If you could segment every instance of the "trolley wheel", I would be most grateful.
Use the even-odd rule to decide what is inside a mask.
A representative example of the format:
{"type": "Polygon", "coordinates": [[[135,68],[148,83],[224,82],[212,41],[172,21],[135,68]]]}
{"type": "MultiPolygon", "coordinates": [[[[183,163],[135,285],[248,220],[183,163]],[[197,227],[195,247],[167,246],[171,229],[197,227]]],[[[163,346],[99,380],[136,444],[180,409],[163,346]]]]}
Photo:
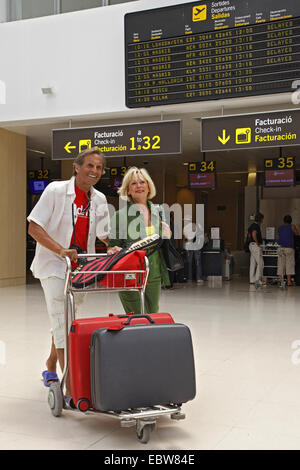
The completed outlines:
{"type": "Polygon", "coordinates": [[[148,425],[144,425],[139,431],[137,428],[136,432],[138,440],[142,443],[146,444],[148,443],[150,439],[151,433],[155,426],[155,424],[146,424],[148,425]]]}
{"type": "Polygon", "coordinates": [[[63,396],[60,385],[56,382],[53,382],[50,386],[49,392],[48,395],[48,403],[52,412],[53,416],[57,417],[61,416],[63,407],[63,396]]]}

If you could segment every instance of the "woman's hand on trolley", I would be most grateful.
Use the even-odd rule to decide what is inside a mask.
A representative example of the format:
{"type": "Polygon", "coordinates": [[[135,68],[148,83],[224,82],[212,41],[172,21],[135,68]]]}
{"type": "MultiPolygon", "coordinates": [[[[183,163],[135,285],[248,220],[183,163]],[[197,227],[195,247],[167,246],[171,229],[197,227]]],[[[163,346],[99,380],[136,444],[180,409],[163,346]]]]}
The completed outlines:
{"type": "Polygon", "coordinates": [[[111,246],[113,247],[108,247],[107,250],[107,255],[111,255],[118,252],[122,250],[122,248],[118,246],[111,246]]]}

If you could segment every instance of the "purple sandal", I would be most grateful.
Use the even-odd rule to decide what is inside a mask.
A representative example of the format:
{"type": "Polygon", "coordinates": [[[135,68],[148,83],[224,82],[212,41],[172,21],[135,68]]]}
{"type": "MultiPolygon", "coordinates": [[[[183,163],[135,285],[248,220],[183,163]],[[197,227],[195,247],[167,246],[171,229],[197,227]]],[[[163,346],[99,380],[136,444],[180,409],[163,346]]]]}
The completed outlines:
{"type": "Polygon", "coordinates": [[[45,386],[50,388],[51,382],[60,382],[58,377],[56,373],[52,371],[50,371],[46,370],[42,372],[43,381],[45,386]]]}

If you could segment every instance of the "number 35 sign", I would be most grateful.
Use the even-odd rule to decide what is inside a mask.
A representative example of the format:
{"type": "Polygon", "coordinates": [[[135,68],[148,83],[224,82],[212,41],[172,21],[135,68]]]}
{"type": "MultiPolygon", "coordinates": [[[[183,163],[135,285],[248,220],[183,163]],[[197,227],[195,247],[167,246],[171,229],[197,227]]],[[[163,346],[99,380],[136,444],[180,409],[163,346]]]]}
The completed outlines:
{"type": "Polygon", "coordinates": [[[178,154],[182,153],[181,124],[180,120],[174,121],[165,121],[141,123],[115,125],[99,127],[73,128],[52,130],[52,160],[73,159],[83,150],[97,146],[106,157],[157,155],[163,155],[178,154]]]}

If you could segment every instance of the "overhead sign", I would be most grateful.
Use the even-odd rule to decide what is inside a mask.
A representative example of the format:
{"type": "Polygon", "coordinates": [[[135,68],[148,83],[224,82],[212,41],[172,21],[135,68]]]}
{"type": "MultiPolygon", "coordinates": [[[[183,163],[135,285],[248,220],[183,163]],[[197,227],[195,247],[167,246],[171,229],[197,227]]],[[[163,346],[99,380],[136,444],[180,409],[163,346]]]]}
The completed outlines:
{"type": "Polygon", "coordinates": [[[38,180],[49,179],[49,170],[47,169],[41,169],[37,170],[29,170],[27,174],[29,180],[33,180],[34,179],[38,180]]]}
{"type": "Polygon", "coordinates": [[[214,172],[216,171],[216,162],[214,161],[200,161],[198,162],[193,162],[189,163],[188,167],[188,171],[189,173],[193,173],[214,172]]]}
{"type": "Polygon", "coordinates": [[[201,0],[194,2],[125,14],[125,63],[126,85],[126,105],[130,108],[208,100],[287,92],[291,91],[293,81],[299,78],[300,48],[300,2],[296,0],[226,0],[222,1],[201,0]]]}
{"type": "Polygon", "coordinates": [[[267,170],[275,170],[294,169],[295,167],[295,157],[287,156],[289,157],[279,157],[275,159],[265,159],[264,162],[264,169],[267,170]]]}
{"type": "Polygon", "coordinates": [[[109,157],[178,154],[182,152],[181,137],[181,120],[174,121],[166,121],[132,124],[125,124],[96,127],[76,128],[58,129],[52,131],[52,160],[74,159],[83,150],[93,147],[98,147],[105,156],[109,157]]]}
{"type": "Polygon", "coordinates": [[[285,111],[266,113],[256,113],[245,115],[240,115],[212,118],[206,118],[202,119],[202,132],[201,147],[203,152],[227,150],[238,150],[250,148],[273,147],[300,145],[300,111],[296,110],[289,111],[285,111]]]}

